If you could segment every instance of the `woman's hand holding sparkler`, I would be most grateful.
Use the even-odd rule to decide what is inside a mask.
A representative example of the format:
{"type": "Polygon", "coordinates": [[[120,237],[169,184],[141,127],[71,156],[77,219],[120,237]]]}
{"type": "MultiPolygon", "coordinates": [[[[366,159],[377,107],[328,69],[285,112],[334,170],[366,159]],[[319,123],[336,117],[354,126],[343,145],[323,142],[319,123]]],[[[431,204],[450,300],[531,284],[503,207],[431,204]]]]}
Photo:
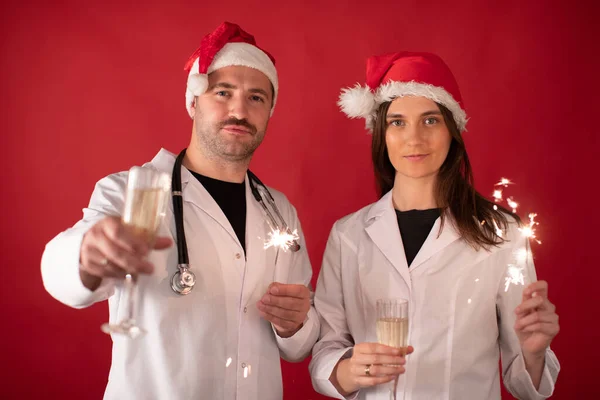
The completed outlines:
{"type": "Polygon", "coordinates": [[[517,319],[514,327],[520,342],[527,370],[529,373],[536,388],[539,388],[545,361],[545,353],[554,337],[559,333],[559,318],[556,312],[556,307],[548,300],[548,285],[546,281],[538,281],[527,286],[523,292],[522,301],[520,305],[515,309],[517,319]]]}

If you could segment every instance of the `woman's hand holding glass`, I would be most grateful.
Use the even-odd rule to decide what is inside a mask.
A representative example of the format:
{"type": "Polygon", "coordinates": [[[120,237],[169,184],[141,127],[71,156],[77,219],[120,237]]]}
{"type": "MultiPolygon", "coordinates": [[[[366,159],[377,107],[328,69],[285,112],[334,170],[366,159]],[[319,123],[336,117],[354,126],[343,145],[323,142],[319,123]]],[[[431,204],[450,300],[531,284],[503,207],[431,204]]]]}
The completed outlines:
{"type": "Polygon", "coordinates": [[[377,343],[361,343],[354,346],[352,357],[340,361],[333,373],[336,377],[337,385],[333,383],[341,393],[346,396],[362,388],[366,388],[382,384],[393,381],[398,375],[404,373],[405,355],[412,353],[414,349],[410,346],[406,349],[396,348],[377,343]]]}

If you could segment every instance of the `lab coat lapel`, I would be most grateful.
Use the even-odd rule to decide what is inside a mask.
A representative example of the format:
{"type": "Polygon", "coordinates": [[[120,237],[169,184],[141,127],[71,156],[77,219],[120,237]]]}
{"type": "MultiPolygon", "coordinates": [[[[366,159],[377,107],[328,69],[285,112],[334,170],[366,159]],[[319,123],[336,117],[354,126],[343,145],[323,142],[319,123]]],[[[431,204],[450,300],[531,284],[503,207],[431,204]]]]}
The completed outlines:
{"type": "Polygon", "coordinates": [[[258,292],[257,296],[262,296],[273,279],[276,259],[276,255],[279,250],[273,247],[265,249],[265,243],[268,238],[268,233],[270,229],[264,217],[263,210],[252,194],[249,178],[246,176],[246,205],[247,209],[246,230],[246,270],[244,280],[244,288],[242,296],[242,304],[246,304],[251,300],[253,293],[258,292]]]}
{"type": "Polygon", "coordinates": [[[220,225],[229,235],[235,243],[237,243],[241,251],[243,247],[240,243],[236,234],[234,231],[232,226],[220,207],[210,194],[198,180],[186,168],[182,166],[181,176],[182,182],[182,191],[183,201],[191,204],[200,209],[208,215],[220,225]]]}
{"type": "Polygon", "coordinates": [[[376,203],[372,206],[367,216],[366,229],[367,233],[376,246],[400,274],[409,289],[411,288],[411,280],[403,245],[398,225],[396,214],[392,205],[391,190],[376,203]]]}
{"type": "Polygon", "coordinates": [[[426,240],[413,261],[410,267],[412,271],[416,270],[420,266],[436,254],[444,249],[455,241],[460,239],[460,235],[454,226],[453,219],[451,215],[447,212],[443,230],[440,233],[441,222],[441,218],[437,219],[426,240]]]}

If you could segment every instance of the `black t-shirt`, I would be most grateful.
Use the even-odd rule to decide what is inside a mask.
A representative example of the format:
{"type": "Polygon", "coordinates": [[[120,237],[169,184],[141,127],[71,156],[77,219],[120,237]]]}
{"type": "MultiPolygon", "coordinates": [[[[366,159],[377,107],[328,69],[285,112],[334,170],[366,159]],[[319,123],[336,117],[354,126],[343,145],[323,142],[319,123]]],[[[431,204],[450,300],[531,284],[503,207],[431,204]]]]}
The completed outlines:
{"type": "Polygon", "coordinates": [[[427,238],[437,219],[440,215],[440,209],[436,209],[401,211],[396,210],[397,219],[408,265],[410,266],[422,246],[427,238]]]}
{"type": "Polygon", "coordinates": [[[245,251],[246,206],[245,189],[245,182],[239,183],[228,182],[215,179],[190,171],[196,177],[217,203],[227,218],[237,236],[240,243],[245,251]]]}

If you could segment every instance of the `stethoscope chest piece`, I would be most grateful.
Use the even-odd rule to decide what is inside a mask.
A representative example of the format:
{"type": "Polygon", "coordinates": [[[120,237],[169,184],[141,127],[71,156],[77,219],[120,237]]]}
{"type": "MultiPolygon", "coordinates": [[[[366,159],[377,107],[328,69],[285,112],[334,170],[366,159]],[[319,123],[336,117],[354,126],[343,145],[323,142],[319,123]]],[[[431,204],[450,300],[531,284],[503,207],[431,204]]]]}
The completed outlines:
{"type": "Polygon", "coordinates": [[[171,282],[171,286],[174,292],[181,295],[185,295],[189,294],[192,290],[196,282],[196,277],[193,272],[189,271],[188,267],[180,267],[178,271],[172,276],[171,282]]]}

